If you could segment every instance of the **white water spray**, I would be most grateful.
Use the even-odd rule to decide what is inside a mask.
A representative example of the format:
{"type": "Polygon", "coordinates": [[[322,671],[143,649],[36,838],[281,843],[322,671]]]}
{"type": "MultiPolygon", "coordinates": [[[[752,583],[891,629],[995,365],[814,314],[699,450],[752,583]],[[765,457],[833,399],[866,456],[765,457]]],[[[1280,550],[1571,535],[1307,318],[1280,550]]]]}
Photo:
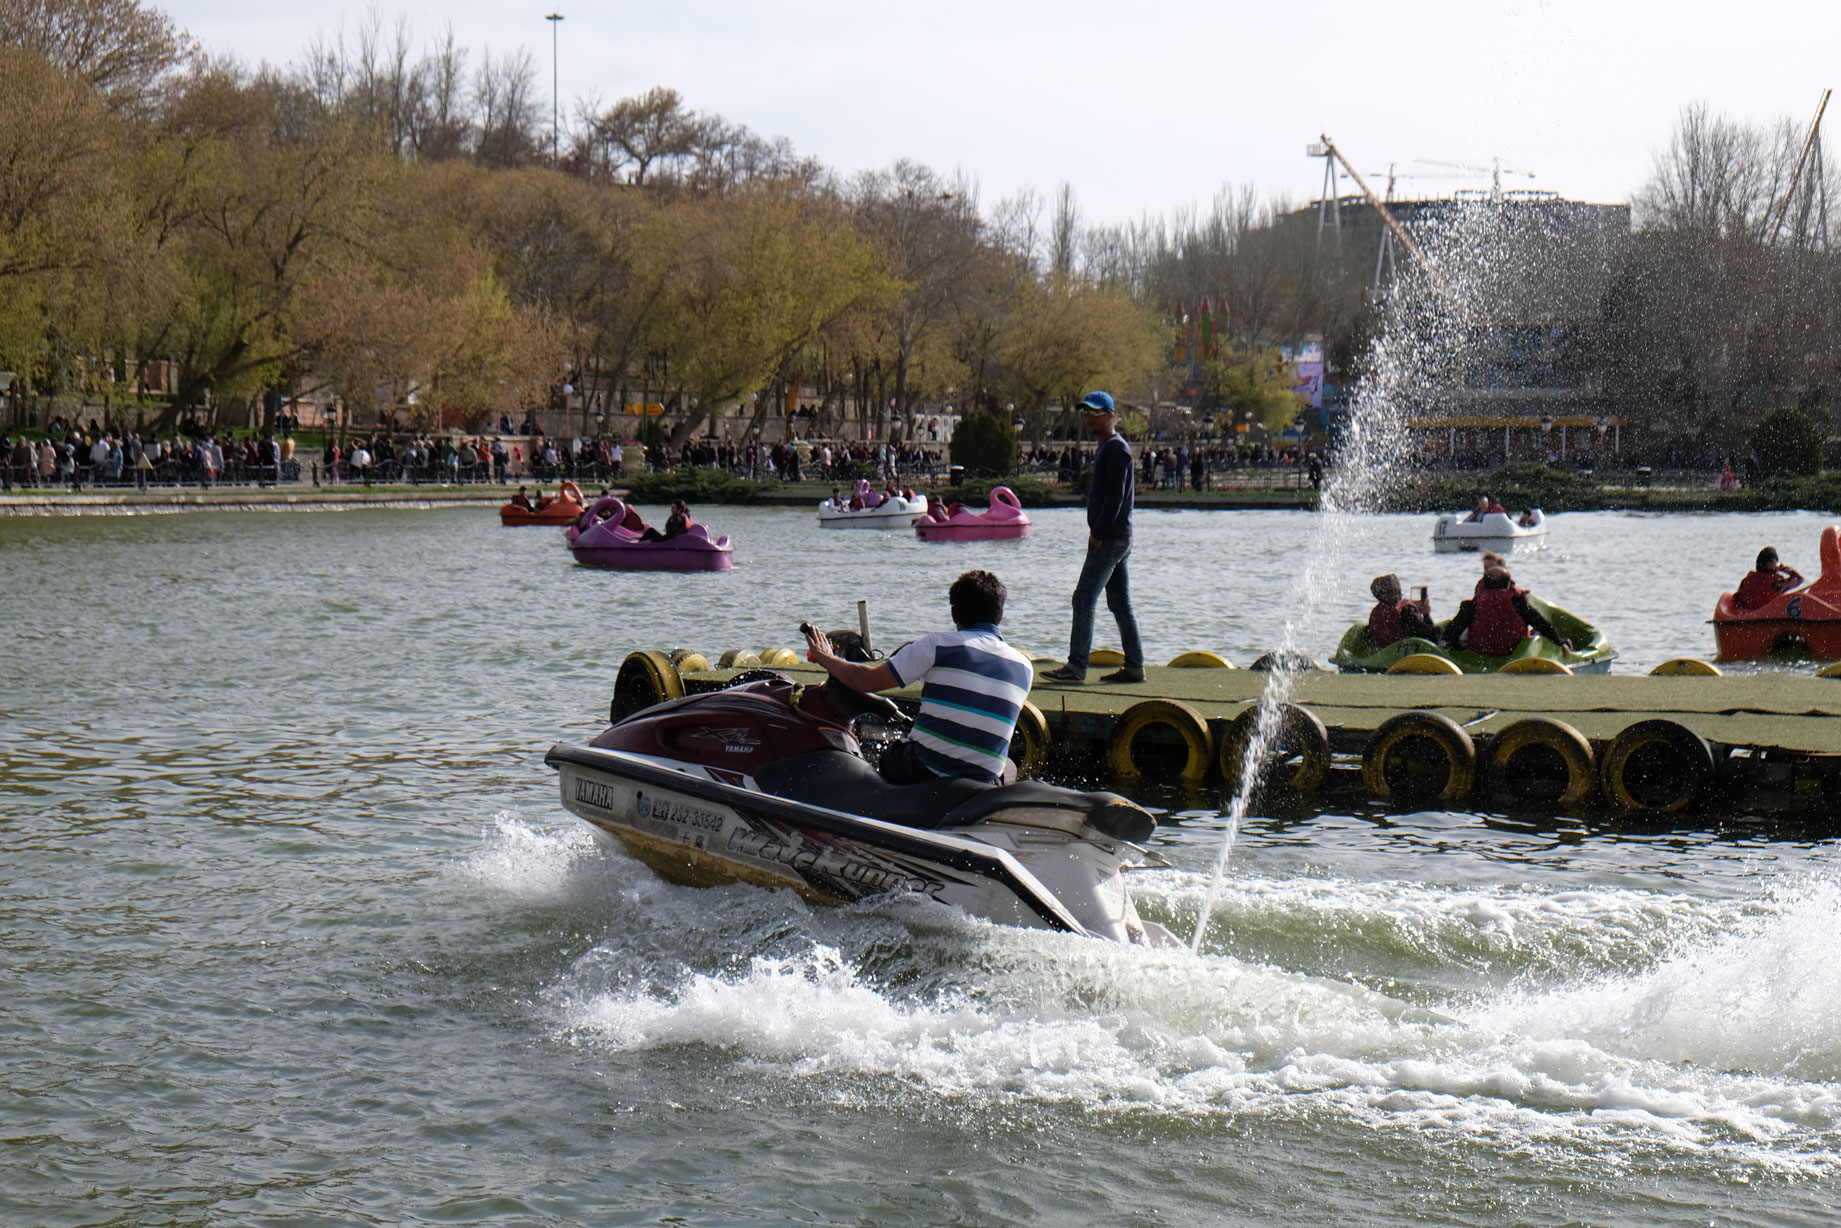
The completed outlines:
{"type": "Polygon", "coordinates": [[[1401,281],[1378,309],[1382,324],[1371,348],[1320,496],[1318,517],[1305,553],[1305,565],[1290,605],[1297,614],[1285,621],[1283,636],[1258,702],[1255,728],[1248,740],[1213,874],[1198,914],[1190,949],[1198,954],[1254,791],[1264,782],[1268,754],[1283,729],[1285,711],[1301,668],[1310,668],[1313,658],[1303,648],[1319,630],[1313,625],[1331,588],[1361,571],[1363,529],[1414,458],[1405,428],[1407,411],[1433,402],[1458,366],[1470,312],[1446,287],[1453,271],[1487,264],[1486,247],[1473,215],[1432,238],[1426,249],[1437,252],[1443,279],[1418,276],[1401,281]]]}

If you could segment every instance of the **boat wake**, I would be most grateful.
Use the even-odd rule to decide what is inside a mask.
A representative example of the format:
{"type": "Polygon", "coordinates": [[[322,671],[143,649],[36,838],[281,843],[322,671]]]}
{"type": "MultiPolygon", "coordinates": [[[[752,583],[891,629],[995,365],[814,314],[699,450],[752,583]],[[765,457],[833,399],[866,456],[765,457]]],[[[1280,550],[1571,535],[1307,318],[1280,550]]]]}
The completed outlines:
{"type": "MultiPolygon", "coordinates": [[[[1514,1149],[1555,1149],[1555,1163],[1602,1164],[1615,1155],[1721,1161],[1736,1175],[1841,1173],[1841,991],[1835,930],[1841,883],[1833,872],[1780,881],[1755,898],[1714,902],[1624,890],[1463,892],[1410,884],[1239,881],[1212,925],[1217,949],[1200,956],[991,925],[928,901],[885,899],[848,909],[809,909],[789,892],[671,887],[638,869],[620,890],[643,892],[542,996],[541,1023],[558,1042],[618,1055],[692,1049],[771,1089],[776,1079],[828,1079],[826,1095],[1074,1103],[1095,1111],[1295,1120],[1327,1112],[1360,1127],[1514,1149]]],[[[570,875],[596,873],[579,840],[536,833],[505,821],[471,861],[483,878],[514,895],[555,895],[570,875]]],[[[1136,880],[1154,911],[1192,909],[1206,887],[1203,875],[1170,870],[1136,880]]]]}

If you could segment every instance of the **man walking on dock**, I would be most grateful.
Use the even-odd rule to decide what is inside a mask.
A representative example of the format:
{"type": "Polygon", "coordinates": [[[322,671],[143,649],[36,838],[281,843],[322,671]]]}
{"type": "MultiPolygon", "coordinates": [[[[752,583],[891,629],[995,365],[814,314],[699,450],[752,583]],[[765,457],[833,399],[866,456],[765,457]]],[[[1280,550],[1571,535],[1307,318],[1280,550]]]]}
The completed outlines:
{"type": "Polygon", "coordinates": [[[1117,415],[1112,397],[1105,391],[1092,391],[1082,401],[1086,429],[1099,442],[1087,496],[1088,548],[1074,593],[1070,648],[1066,664],[1039,676],[1047,682],[1085,683],[1097,602],[1102,588],[1119,628],[1125,660],[1122,669],[1102,677],[1103,682],[1142,682],[1145,678],[1144,653],[1130,598],[1126,560],[1131,550],[1131,517],[1134,501],[1134,467],[1130,447],[1116,429],[1117,415]]]}

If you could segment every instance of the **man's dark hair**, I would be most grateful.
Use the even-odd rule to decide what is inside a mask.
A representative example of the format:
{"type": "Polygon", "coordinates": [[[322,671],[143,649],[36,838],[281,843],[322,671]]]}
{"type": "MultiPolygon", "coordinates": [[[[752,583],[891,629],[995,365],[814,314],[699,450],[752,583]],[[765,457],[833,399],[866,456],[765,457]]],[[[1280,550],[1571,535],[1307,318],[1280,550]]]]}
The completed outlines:
{"type": "Polygon", "coordinates": [[[961,574],[949,588],[949,604],[953,619],[957,624],[988,623],[997,624],[1002,620],[1007,591],[1003,583],[992,573],[980,569],[961,574]]]}
{"type": "Polygon", "coordinates": [[[1775,570],[1779,564],[1779,556],[1774,547],[1765,547],[1759,553],[1755,562],[1755,570],[1762,571],[1775,570]]]}

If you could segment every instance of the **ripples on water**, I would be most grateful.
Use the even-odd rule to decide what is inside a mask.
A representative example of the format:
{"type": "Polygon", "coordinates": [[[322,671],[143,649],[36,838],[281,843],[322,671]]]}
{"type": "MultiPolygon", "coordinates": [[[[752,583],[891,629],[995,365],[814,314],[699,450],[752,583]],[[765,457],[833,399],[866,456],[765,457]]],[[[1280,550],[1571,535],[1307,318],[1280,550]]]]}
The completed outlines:
{"type": "MultiPolygon", "coordinates": [[[[1840,880],[1829,847],[1713,830],[1596,831],[1453,814],[1252,815],[1199,959],[994,927],[915,903],[814,911],[784,892],[678,889],[594,842],[558,806],[542,749],[594,732],[617,661],[633,647],[789,645],[799,619],[848,626],[866,596],[882,643],[940,625],[945,584],[965,566],[992,566],[1012,587],[1011,638],[1039,653],[1061,648],[1081,529],[1078,514],[1045,513],[1028,541],[942,548],[895,537],[821,534],[802,513],[710,511],[741,547],[731,576],[633,577],[570,568],[552,533],[500,531],[480,510],[0,523],[6,737],[0,740],[0,949],[5,951],[0,1222],[694,1222],[1594,1222],[1820,1223],[1833,1201],[1841,1077],[1840,880]]],[[[1807,562],[1820,518],[1558,517],[1552,550],[1516,563],[1518,580],[1605,625],[1632,668],[1711,651],[1705,610],[1765,543],[1807,562]]],[[[1144,515],[1132,578],[1153,659],[1208,646],[1242,663],[1274,644],[1306,517],[1284,513],[1144,515]]],[[[1184,935],[1193,929],[1217,843],[1209,801],[1152,792],[1184,815],[1158,836],[1174,867],[1133,877],[1142,908],[1184,935]]],[[[1468,586],[1475,560],[1431,555],[1428,518],[1386,517],[1362,528],[1372,566],[1430,586],[1442,614],[1468,586]]],[[[1318,656],[1366,605],[1364,574],[1326,608],[1318,656]]]]}

